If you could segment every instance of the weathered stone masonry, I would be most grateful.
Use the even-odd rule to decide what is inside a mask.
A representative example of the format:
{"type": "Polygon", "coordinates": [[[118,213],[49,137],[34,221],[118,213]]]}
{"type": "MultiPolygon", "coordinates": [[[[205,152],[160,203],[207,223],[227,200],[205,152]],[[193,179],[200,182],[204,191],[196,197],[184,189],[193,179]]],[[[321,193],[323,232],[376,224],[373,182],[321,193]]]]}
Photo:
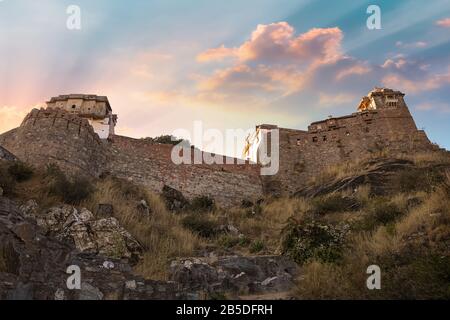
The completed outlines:
{"type": "Polygon", "coordinates": [[[155,192],[160,192],[165,184],[180,191],[189,199],[203,195],[212,196],[220,206],[239,205],[244,199],[254,201],[262,197],[262,188],[259,172],[259,166],[255,164],[216,165],[175,165],[170,158],[172,146],[154,143],[140,139],[134,139],[115,135],[106,140],[101,140],[87,120],[63,110],[47,108],[39,110],[35,109],[25,117],[20,127],[0,135],[0,144],[10,151],[23,161],[38,167],[43,167],[50,163],[55,163],[63,170],[72,175],[82,175],[97,176],[107,172],[122,178],[128,179],[145,186],[155,192]]]}
{"type": "Polygon", "coordinates": [[[0,144],[15,155],[21,160],[30,164],[38,166],[44,166],[50,163],[55,163],[63,170],[69,173],[80,173],[95,176],[101,174],[106,163],[108,150],[105,141],[101,140],[87,120],[59,109],[33,109],[25,118],[20,127],[4,134],[0,136],[0,144]]]}
{"type": "Polygon", "coordinates": [[[266,192],[273,193],[292,194],[302,187],[313,177],[326,169],[327,167],[352,160],[364,159],[370,156],[385,153],[392,155],[406,154],[421,151],[435,150],[439,148],[431,143],[423,130],[418,130],[405,102],[403,93],[383,88],[377,88],[363,98],[357,112],[347,116],[335,117],[313,123],[309,126],[307,131],[282,128],[272,125],[261,125],[256,129],[266,131],[270,138],[271,130],[278,129],[280,140],[280,168],[277,175],[265,177],[263,182],[266,192]]]}
{"type": "MultiPolygon", "coordinates": [[[[101,139],[93,129],[85,115],[61,108],[34,109],[26,117],[20,127],[0,135],[0,144],[23,161],[36,166],[44,166],[49,163],[55,163],[70,174],[85,174],[96,177],[107,172],[119,177],[125,178],[145,186],[153,191],[160,192],[165,184],[178,190],[188,198],[204,195],[208,195],[215,199],[220,206],[238,205],[244,200],[254,201],[266,194],[292,194],[306,185],[310,178],[320,173],[329,166],[348,161],[361,159],[377,153],[401,154],[440,149],[435,145],[431,144],[424,131],[418,130],[410,113],[403,99],[404,94],[398,91],[377,88],[362,99],[357,112],[347,116],[332,118],[312,123],[307,131],[283,128],[279,128],[275,125],[261,125],[257,127],[258,140],[249,146],[249,150],[257,150],[265,142],[261,132],[267,133],[266,140],[271,138],[272,130],[279,130],[279,143],[280,165],[279,172],[274,176],[260,176],[260,165],[254,163],[213,165],[199,164],[174,164],[171,159],[172,145],[159,144],[141,139],[136,139],[110,134],[108,139],[101,139]]],[[[257,163],[260,159],[251,159],[257,163]]]]}

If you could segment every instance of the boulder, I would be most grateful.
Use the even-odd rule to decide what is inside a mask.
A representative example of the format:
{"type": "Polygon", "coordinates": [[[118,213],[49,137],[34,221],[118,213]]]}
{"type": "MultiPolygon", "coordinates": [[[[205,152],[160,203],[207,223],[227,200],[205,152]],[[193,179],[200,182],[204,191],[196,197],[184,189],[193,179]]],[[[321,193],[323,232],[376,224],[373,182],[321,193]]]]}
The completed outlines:
{"type": "Polygon", "coordinates": [[[50,208],[45,214],[41,215],[37,218],[37,223],[48,232],[60,240],[74,244],[75,247],[82,252],[98,254],[108,257],[129,259],[131,263],[136,263],[139,259],[142,252],[142,248],[138,242],[121,226],[117,219],[113,217],[103,218],[96,220],[91,212],[83,207],[79,212],[76,208],[68,205],[63,205],[50,208]]]}
{"type": "Polygon", "coordinates": [[[189,202],[180,191],[166,185],[164,185],[162,191],[162,196],[166,205],[167,209],[175,212],[180,211],[188,207],[189,206],[189,202]]]}
{"type": "MultiPolygon", "coordinates": [[[[16,203],[4,197],[0,197],[0,252],[2,259],[0,259],[0,300],[8,299],[35,300],[63,300],[134,299],[138,300],[159,299],[165,300],[182,299],[199,299],[199,293],[195,291],[185,291],[179,284],[169,281],[159,281],[147,280],[132,274],[132,267],[126,260],[107,258],[99,254],[81,252],[72,244],[59,240],[21,212],[16,203]],[[68,290],[66,282],[69,276],[66,272],[67,267],[73,265],[79,266],[82,276],[81,290],[68,290]]],[[[69,215],[74,212],[70,207],[52,210],[52,217],[69,215]]],[[[91,221],[88,212],[84,211],[79,213],[80,221],[91,221]]],[[[64,222],[51,221],[50,225],[54,231],[57,226],[64,225],[64,222]]]]}
{"type": "Polygon", "coordinates": [[[203,290],[210,293],[219,292],[255,294],[270,292],[288,291],[294,287],[294,279],[298,272],[297,264],[283,256],[253,256],[249,257],[237,256],[224,256],[226,257],[204,258],[188,258],[175,260],[171,264],[171,279],[179,283],[185,288],[199,290],[203,290]]]}
{"type": "Polygon", "coordinates": [[[114,216],[114,208],[112,204],[98,204],[96,215],[99,217],[110,217],[114,216]]]}

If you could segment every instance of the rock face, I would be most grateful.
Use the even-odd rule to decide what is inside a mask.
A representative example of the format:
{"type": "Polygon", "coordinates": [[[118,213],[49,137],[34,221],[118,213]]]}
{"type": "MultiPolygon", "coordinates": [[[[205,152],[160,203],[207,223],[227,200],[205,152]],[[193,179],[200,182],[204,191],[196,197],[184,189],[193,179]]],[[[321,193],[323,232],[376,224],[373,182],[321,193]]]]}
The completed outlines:
{"type": "Polygon", "coordinates": [[[112,217],[103,218],[96,220],[91,212],[86,209],[78,210],[71,206],[63,205],[58,207],[54,207],[48,210],[44,215],[40,215],[37,219],[37,224],[61,241],[66,241],[74,244],[76,248],[82,252],[100,254],[107,257],[120,259],[123,258],[129,259],[133,263],[137,262],[142,252],[142,248],[138,242],[123,228],[120,225],[116,218],[112,217]]]}
{"type": "Polygon", "coordinates": [[[13,161],[15,161],[17,159],[14,155],[4,148],[0,146],[0,160],[13,161]]]}
{"type": "MultiPolygon", "coordinates": [[[[131,268],[126,260],[112,259],[97,254],[80,252],[72,244],[58,240],[41,227],[31,218],[25,216],[13,201],[0,196],[0,299],[44,299],[48,300],[79,299],[185,299],[198,297],[195,292],[186,292],[176,283],[145,280],[131,273],[131,268]],[[69,290],[66,283],[70,275],[66,273],[67,267],[73,265],[79,266],[81,271],[81,290],[69,290]]],[[[60,208],[52,211],[52,215],[74,217],[74,210],[67,208],[60,208]]],[[[59,226],[60,221],[48,219],[49,226],[54,229],[59,226]]],[[[81,212],[78,214],[80,221],[88,219],[90,214],[81,212]]]]}
{"type": "Polygon", "coordinates": [[[189,205],[189,201],[185,198],[181,192],[177,190],[166,185],[164,185],[162,189],[162,193],[161,194],[165,202],[166,206],[168,210],[176,212],[181,210],[185,208],[189,205]]]}
{"type": "Polygon", "coordinates": [[[237,256],[201,258],[186,258],[173,261],[170,268],[172,281],[167,282],[146,280],[133,274],[130,262],[132,256],[138,254],[140,248],[135,240],[112,218],[95,219],[87,209],[78,210],[66,205],[51,208],[44,215],[39,214],[36,202],[31,200],[19,207],[16,203],[4,197],[0,197],[0,299],[78,299],[87,300],[122,299],[201,299],[206,292],[209,296],[222,293],[241,294],[253,294],[290,291],[294,284],[293,280],[297,272],[297,265],[285,257],[269,256],[241,257],[237,256]],[[71,290],[67,288],[67,281],[70,275],[67,271],[68,266],[79,266],[81,273],[81,289],[71,290]],[[119,257],[111,257],[115,251],[120,252],[119,257]]]}
{"type": "MultiPolygon", "coordinates": [[[[394,192],[393,188],[395,180],[398,180],[398,173],[405,171],[417,170],[412,161],[396,159],[387,159],[385,160],[375,160],[367,162],[362,173],[341,179],[330,181],[317,186],[308,187],[301,189],[295,193],[296,196],[307,197],[315,197],[333,193],[346,190],[356,190],[362,185],[368,185],[372,194],[377,195],[389,195],[394,192]]],[[[432,170],[445,171],[446,167],[444,166],[440,166],[438,167],[422,168],[419,170],[432,170]]]]}
{"type": "Polygon", "coordinates": [[[189,258],[176,260],[171,263],[171,279],[178,282],[185,288],[200,290],[204,290],[210,293],[224,293],[229,292],[237,294],[258,294],[263,293],[288,291],[294,287],[294,278],[298,272],[297,265],[286,257],[280,256],[255,256],[251,257],[233,256],[227,257],[199,258],[189,258]]]}

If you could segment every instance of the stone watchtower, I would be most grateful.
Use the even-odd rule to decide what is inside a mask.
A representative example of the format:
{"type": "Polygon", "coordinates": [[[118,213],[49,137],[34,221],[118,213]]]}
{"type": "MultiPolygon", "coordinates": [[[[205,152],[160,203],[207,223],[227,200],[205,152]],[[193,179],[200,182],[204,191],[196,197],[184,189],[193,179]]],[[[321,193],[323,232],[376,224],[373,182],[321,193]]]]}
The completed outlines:
{"type": "Polygon", "coordinates": [[[265,185],[268,192],[275,190],[289,195],[307,184],[312,177],[319,175],[330,166],[344,162],[361,160],[382,154],[396,155],[409,154],[419,151],[428,151],[437,149],[428,139],[424,131],[417,128],[413,118],[404,100],[404,96],[402,92],[386,88],[375,88],[363,97],[357,108],[357,112],[345,116],[333,117],[312,123],[308,126],[308,130],[301,130],[281,128],[275,125],[261,125],[257,127],[254,135],[248,139],[245,155],[253,161],[260,162],[256,155],[262,143],[268,143],[274,129],[279,131],[279,171],[275,176],[265,177],[265,185]]]}
{"type": "Polygon", "coordinates": [[[103,96],[80,94],[71,94],[67,95],[61,95],[56,97],[52,97],[47,103],[47,107],[53,109],[61,109],[73,114],[77,115],[88,120],[90,124],[101,139],[106,139],[112,135],[114,135],[114,129],[117,122],[117,115],[112,113],[112,109],[107,97],[103,96]]]}

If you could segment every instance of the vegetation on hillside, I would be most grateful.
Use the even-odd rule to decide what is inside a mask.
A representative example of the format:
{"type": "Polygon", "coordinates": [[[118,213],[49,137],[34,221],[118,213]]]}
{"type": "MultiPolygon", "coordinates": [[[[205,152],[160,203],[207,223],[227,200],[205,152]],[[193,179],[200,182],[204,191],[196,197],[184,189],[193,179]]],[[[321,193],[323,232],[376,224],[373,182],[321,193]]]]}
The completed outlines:
{"type": "MultiPolygon", "coordinates": [[[[246,255],[285,254],[298,263],[301,269],[294,295],[300,299],[449,299],[450,294],[450,157],[445,152],[407,157],[413,165],[412,170],[398,170],[392,178],[388,194],[376,195],[371,190],[372,186],[363,184],[354,189],[328,193],[317,197],[268,198],[258,202],[244,201],[240,207],[226,209],[218,207],[207,196],[191,200],[189,207],[175,213],[167,210],[165,202],[160,197],[128,181],[111,177],[91,180],[67,176],[51,165],[44,172],[21,165],[12,166],[8,163],[0,163],[0,185],[5,195],[21,200],[37,199],[42,210],[62,202],[90,209],[95,215],[99,204],[111,204],[114,209],[113,214],[128,231],[143,245],[145,252],[142,260],[136,267],[136,272],[153,279],[166,279],[170,260],[177,257],[199,255],[212,251],[218,254],[241,254],[246,255]],[[381,268],[382,290],[367,290],[367,267],[371,265],[377,265],[381,268]],[[143,214],[137,206],[143,199],[148,206],[150,214],[143,214]]],[[[364,162],[355,162],[328,168],[326,172],[309,183],[318,186],[330,180],[338,180],[356,174],[363,173],[366,167],[364,162]]]]}

